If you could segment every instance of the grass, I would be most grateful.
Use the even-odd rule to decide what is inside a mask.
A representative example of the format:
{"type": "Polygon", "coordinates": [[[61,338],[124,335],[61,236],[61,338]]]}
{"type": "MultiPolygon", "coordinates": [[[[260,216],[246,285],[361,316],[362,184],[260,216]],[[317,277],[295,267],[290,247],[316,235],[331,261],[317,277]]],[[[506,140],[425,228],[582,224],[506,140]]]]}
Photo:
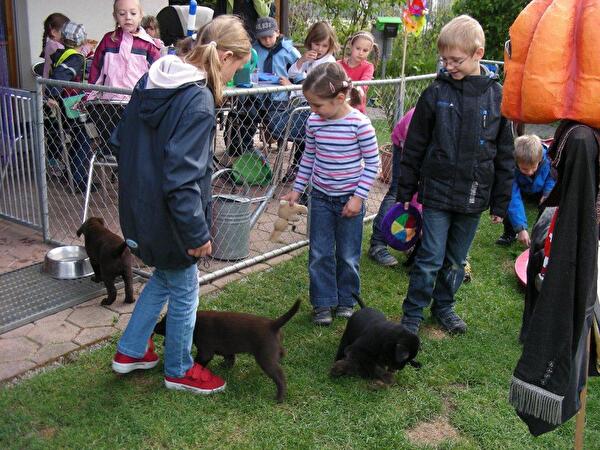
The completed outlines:
{"type": "MultiPolygon", "coordinates": [[[[330,328],[315,328],[310,322],[307,289],[306,253],[273,269],[228,286],[224,291],[203,304],[205,308],[244,311],[275,317],[282,313],[298,298],[305,299],[299,314],[284,327],[284,340],[288,353],[284,363],[289,392],[283,405],[274,403],[275,387],[249,356],[241,355],[232,369],[222,368],[218,356],[210,366],[228,381],[227,391],[209,398],[163,389],[160,365],[151,371],[116,377],[109,368],[116,342],[98,350],[81,354],[74,362],[48,370],[18,384],[0,388],[0,448],[316,448],[565,449],[573,446],[574,419],[555,431],[538,438],[532,438],[507,401],[509,380],[521,351],[517,339],[524,296],[513,274],[512,263],[521,250],[516,244],[508,249],[495,246],[494,241],[501,233],[501,226],[492,226],[484,214],[469,258],[474,270],[473,281],[459,289],[457,309],[470,326],[465,336],[445,338],[429,324],[422,333],[421,370],[408,367],[398,374],[395,386],[379,391],[369,381],[353,378],[331,380],[327,374],[345,323],[337,319],[330,328]],[[435,433],[416,433],[422,440],[410,441],[408,430],[440,418],[456,430],[456,437],[427,447],[435,433]]],[[[400,315],[402,298],[406,291],[408,278],[406,268],[381,268],[364,256],[361,269],[364,300],[396,320],[400,315]]],[[[589,389],[585,448],[600,448],[600,382],[592,378],[589,389]]]]}
{"type": "Polygon", "coordinates": [[[372,124],[375,130],[378,144],[380,146],[387,143],[391,143],[391,131],[389,127],[388,120],[384,118],[385,119],[373,119],[372,124]]]}

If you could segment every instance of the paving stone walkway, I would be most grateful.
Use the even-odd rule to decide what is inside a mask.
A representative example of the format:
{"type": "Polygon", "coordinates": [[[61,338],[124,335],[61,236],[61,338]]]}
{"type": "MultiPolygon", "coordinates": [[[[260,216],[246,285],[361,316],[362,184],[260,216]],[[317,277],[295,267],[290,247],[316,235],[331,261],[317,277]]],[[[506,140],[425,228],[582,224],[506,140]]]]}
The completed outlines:
{"type": "MultiPolygon", "coordinates": [[[[30,371],[46,365],[66,356],[70,353],[108,339],[124,330],[130,318],[135,304],[123,304],[124,295],[121,289],[118,294],[117,299],[112,305],[104,306],[100,304],[105,295],[59,312],[0,335],[0,384],[30,371]]],[[[11,271],[43,260],[44,255],[51,247],[43,243],[41,235],[25,227],[0,219],[0,273],[11,271]]],[[[283,261],[291,259],[293,255],[285,254],[263,263],[252,266],[200,287],[201,296],[216,292],[230,282],[240,279],[252,273],[268,269],[283,261]]],[[[143,286],[141,282],[135,285],[134,294],[137,299],[143,286]]]]}

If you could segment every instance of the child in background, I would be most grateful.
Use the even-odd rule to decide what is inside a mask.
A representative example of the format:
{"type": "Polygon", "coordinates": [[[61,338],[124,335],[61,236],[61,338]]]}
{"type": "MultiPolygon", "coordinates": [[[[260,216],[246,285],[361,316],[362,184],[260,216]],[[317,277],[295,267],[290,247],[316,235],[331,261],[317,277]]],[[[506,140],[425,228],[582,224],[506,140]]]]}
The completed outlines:
{"type": "MultiPolygon", "coordinates": [[[[151,64],[160,57],[160,50],[154,40],[140,25],[143,15],[139,0],[115,0],[113,7],[113,16],[116,22],[116,29],[105,34],[96,49],[90,71],[89,82],[93,84],[132,89],[142,75],[146,73],[151,64]]],[[[102,98],[117,99],[123,99],[123,95],[115,94],[103,94],[102,98]]]]}
{"type": "MultiPolygon", "coordinates": [[[[52,64],[49,77],[55,80],[79,82],[85,81],[85,71],[86,59],[82,49],[86,42],[86,33],[83,25],[68,21],[62,28],[61,37],[64,47],[56,51],[52,56],[52,64]]],[[[87,173],[90,156],[90,144],[86,134],[84,124],[75,118],[69,118],[64,114],[64,123],[68,129],[67,132],[74,138],[69,150],[70,154],[69,160],[75,189],[85,193],[87,182],[87,173]]],[[[46,92],[48,96],[47,104],[55,109],[61,98],[79,94],[79,90],[65,89],[51,85],[46,92]]],[[[49,144],[49,163],[53,164],[50,159],[59,157],[57,152],[52,150],[56,146],[49,144]]],[[[47,140],[52,141],[52,132],[47,140]]],[[[54,129],[58,129],[58,125],[53,125],[54,129]]]]}
{"type": "Polygon", "coordinates": [[[43,78],[48,78],[49,76],[52,63],[51,61],[51,57],[57,50],[65,48],[64,47],[61,41],[61,30],[65,23],[69,22],[69,18],[63,14],[59,13],[53,13],[46,18],[43,25],[44,31],[42,39],[42,50],[40,57],[44,58],[43,75],[42,73],[43,78]]]}
{"type": "Polygon", "coordinates": [[[352,315],[355,302],[354,295],[360,294],[360,277],[359,272],[365,204],[370,189],[377,174],[379,159],[376,135],[369,119],[346,102],[346,97],[351,87],[351,81],[339,64],[333,62],[320,65],[310,72],[303,84],[303,92],[312,110],[306,126],[306,147],[292,191],[282,197],[293,205],[310,183],[312,187],[310,195],[310,235],[309,256],[310,300],[313,306],[313,322],[318,325],[330,325],[333,321],[331,310],[335,309],[336,316],[346,318],[352,315]]]}
{"type": "Polygon", "coordinates": [[[516,165],[511,198],[508,208],[507,216],[503,219],[504,232],[496,242],[499,245],[508,246],[517,239],[526,247],[530,247],[527,218],[522,197],[522,193],[528,196],[540,196],[540,205],[550,193],[556,182],[551,169],[551,164],[547,154],[547,149],[542,143],[539,137],[535,135],[524,135],[515,139],[514,144],[515,149],[514,154],[516,165]]]}
{"type": "Polygon", "coordinates": [[[389,252],[381,226],[383,219],[391,207],[395,204],[396,200],[398,181],[400,174],[400,165],[401,155],[408,132],[409,125],[414,113],[414,108],[411,108],[397,123],[392,133],[392,146],[393,150],[392,161],[392,170],[390,186],[380,205],[379,210],[373,222],[373,229],[368,252],[369,257],[379,264],[385,266],[393,266],[398,264],[397,259],[389,252]]]}
{"type": "MultiPolygon", "coordinates": [[[[352,35],[347,41],[344,47],[343,55],[346,55],[346,48],[350,47],[350,55],[346,58],[341,59],[337,61],[344,69],[352,81],[361,81],[372,80],[375,68],[377,65],[379,57],[379,49],[372,34],[366,31],[361,31],[352,35]],[[375,63],[368,62],[368,58],[372,51],[375,53],[375,63]]],[[[351,106],[355,107],[364,114],[366,111],[366,107],[368,86],[354,87],[351,92],[350,101],[351,106]]]]}
{"type": "Polygon", "coordinates": [[[152,37],[156,45],[158,46],[159,50],[162,50],[165,46],[163,42],[160,37],[160,31],[159,24],[155,16],[149,15],[142,17],[141,26],[146,32],[150,37],[152,37]]]}
{"type": "Polygon", "coordinates": [[[164,383],[167,388],[207,394],[223,390],[226,382],[194,361],[191,355],[192,340],[199,298],[197,259],[211,254],[210,225],[212,145],[215,129],[215,104],[222,103],[222,89],[235,72],[248,61],[251,47],[250,41],[240,20],[231,16],[220,16],[198,30],[196,39],[188,38],[192,42],[190,51],[183,56],[167,55],[156,62],[137,84],[121,121],[110,139],[118,160],[119,182],[119,217],[124,238],[131,243],[135,253],[148,265],[156,268],[136,303],[130,320],[118,344],[111,366],[116,373],[128,373],[134,370],[154,368],[158,362],[151,336],[162,308],[168,300],[168,310],[164,348],[164,383]]]}
{"type": "Polygon", "coordinates": [[[501,115],[500,108],[502,90],[496,75],[480,65],[484,52],[485,36],[480,24],[473,18],[463,15],[453,19],[441,29],[437,45],[444,67],[435,80],[420,96],[410,125],[401,160],[397,199],[407,206],[417,189],[423,208],[423,227],[421,245],[417,252],[410,276],[408,291],[402,306],[403,311],[402,324],[412,332],[417,333],[423,318],[423,309],[433,301],[431,313],[448,333],[466,333],[467,325],[454,310],[456,292],[463,281],[465,261],[483,211],[490,207],[492,223],[500,223],[509,203],[514,167],[512,134],[509,121],[501,115]]]}
{"type": "MultiPolygon", "coordinates": [[[[228,149],[229,157],[252,151],[259,151],[254,149],[253,140],[258,124],[258,120],[265,121],[267,124],[271,122],[270,118],[286,108],[289,94],[285,91],[268,95],[258,95],[244,96],[242,107],[231,113],[231,117],[237,119],[231,123],[236,127],[228,132],[231,136],[231,143],[228,149]]],[[[292,41],[280,35],[276,20],[270,17],[257,18],[255,33],[256,41],[252,44],[258,56],[258,73],[266,73],[279,76],[279,84],[284,85],[292,84],[287,77],[288,68],[300,58],[300,53],[294,46],[292,41]]]]}
{"type": "MultiPolygon", "coordinates": [[[[312,25],[308,31],[304,44],[306,51],[288,70],[288,78],[296,84],[302,83],[309,73],[321,64],[335,61],[334,53],[340,49],[334,29],[326,22],[321,21],[312,25]]],[[[298,171],[298,163],[304,150],[304,141],[303,136],[309,112],[307,111],[295,115],[290,131],[290,138],[296,145],[289,170],[283,178],[283,182],[293,181],[298,171]]],[[[291,107],[273,116],[269,128],[270,134],[278,139],[283,139],[292,109],[291,107]]],[[[290,98],[299,97],[303,100],[302,94],[292,91],[290,98]]],[[[301,102],[291,105],[295,107],[303,105],[301,102]]]]}

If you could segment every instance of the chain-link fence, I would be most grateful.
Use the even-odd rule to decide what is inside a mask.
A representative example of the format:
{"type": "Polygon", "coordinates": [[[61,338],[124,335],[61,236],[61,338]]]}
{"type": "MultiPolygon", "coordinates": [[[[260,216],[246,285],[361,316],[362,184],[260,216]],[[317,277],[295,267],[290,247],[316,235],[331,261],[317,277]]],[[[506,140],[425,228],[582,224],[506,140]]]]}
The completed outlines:
{"type": "MultiPolygon", "coordinates": [[[[305,123],[310,111],[301,93],[301,86],[275,86],[261,83],[258,87],[247,89],[231,89],[226,92],[225,102],[217,111],[217,126],[214,138],[213,208],[212,223],[213,255],[201,268],[204,282],[307,244],[307,220],[305,216],[285,228],[277,239],[270,239],[278,216],[279,198],[291,189],[304,144],[305,123]]],[[[129,91],[90,85],[39,79],[39,90],[46,98],[42,110],[46,173],[43,185],[47,200],[47,239],[62,244],[82,243],[75,233],[84,218],[94,216],[102,217],[107,227],[120,234],[117,203],[118,181],[115,159],[108,145],[108,140],[120,119],[127,102],[129,91]]],[[[372,121],[380,147],[389,144],[393,126],[402,114],[400,101],[401,79],[364,81],[355,85],[368,85],[366,113],[372,121]]],[[[404,111],[415,105],[420,94],[433,79],[433,75],[406,78],[404,111]]],[[[389,186],[384,166],[382,174],[374,184],[367,203],[367,216],[375,214],[389,186]]],[[[142,271],[149,270],[140,265],[142,271]]]]}

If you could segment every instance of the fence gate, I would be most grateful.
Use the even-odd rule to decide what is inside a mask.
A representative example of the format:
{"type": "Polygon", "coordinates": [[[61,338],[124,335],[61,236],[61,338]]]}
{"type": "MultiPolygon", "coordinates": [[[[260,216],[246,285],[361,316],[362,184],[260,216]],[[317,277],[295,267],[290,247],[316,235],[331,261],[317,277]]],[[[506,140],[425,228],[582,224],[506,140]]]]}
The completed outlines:
{"type": "Polygon", "coordinates": [[[4,87],[0,87],[0,217],[5,218],[38,229],[42,228],[40,189],[40,159],[37,147],[35,117],[35,93],[4,87]]]}

